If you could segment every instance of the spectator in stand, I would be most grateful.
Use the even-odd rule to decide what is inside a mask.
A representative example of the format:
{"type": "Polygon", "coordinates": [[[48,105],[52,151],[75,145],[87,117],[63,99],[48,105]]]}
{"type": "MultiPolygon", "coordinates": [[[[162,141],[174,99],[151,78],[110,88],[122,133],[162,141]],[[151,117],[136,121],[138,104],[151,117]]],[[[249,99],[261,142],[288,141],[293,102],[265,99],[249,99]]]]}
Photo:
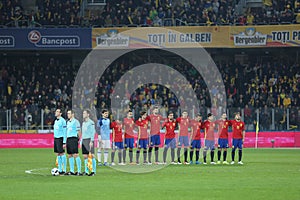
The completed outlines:
{"type": "Polygon", "coordinates": [[[253,25],[254,21],[254,16],[250,11],[247,15],[246,21],[247,25],[253,25]]]}
{"type": "Polygon", "coordinates": [[[267,106],[268,105],[265,105],[261,112],[260,117],[260,130],[269,130],[270,128],[270,126],[271,122],[270,124],[271,116],[270,111],[267,106]]]}
{"type": "Polygon", "coordinates": [[[291,99],[287,93],[284,95],[283,101],[283,105],[286,109],[287,108],[291,105],[291,99]]]}
{"type": "Polygon", "coordinates": [[[235,83],[231,83],[228,89],[227,90],[227,94],[229,97],[230,95],[232,99],[235,100],[236,98],[237,90],[234,84],[235,83]]]}

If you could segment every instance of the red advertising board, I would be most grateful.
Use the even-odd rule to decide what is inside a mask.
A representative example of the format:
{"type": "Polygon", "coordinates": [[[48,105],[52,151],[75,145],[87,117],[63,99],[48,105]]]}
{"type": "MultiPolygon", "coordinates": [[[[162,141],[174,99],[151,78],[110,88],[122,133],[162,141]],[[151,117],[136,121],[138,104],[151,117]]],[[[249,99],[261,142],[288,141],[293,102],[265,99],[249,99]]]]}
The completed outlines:
{"type": "MultiPolygon", "coordinates": [[[[53,148],[53,134],[21,134],[15,133],[17,134],[0,134],[0,148],[53,148]]],[[[283,147],[300,147],[300,132],[260,132],[258,135],[258,141],[257,146],[260,148],[267,148],[276,147],[274,148],[283,147]]],[[[254,148],[256,141],[256,132],[247,132],[244,142],[244,147],[249,148],[254,148]]],[[[162,147],[164,142],[164,134],[161,134],[161,141],[162,147]]],[[[229,133],[229,144],[231,147],[231,138],[233,134],[229,133]]],[[[202,148],[204,143],[203,136],[202,134],[202,148]]],[[[216,145],[217,143],[217,136],[216,138],[216,145]]],[[[97,139],[95,137],[95,142],[97,139]]]]}

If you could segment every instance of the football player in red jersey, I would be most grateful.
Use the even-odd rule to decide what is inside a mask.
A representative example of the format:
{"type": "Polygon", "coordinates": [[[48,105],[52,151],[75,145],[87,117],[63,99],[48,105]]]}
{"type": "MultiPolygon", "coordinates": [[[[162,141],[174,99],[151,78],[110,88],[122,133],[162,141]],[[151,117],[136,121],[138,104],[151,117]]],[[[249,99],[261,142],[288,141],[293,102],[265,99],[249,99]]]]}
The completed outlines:
{"type": "Polygon", "coordinates": [[[118,120],[116,120],[111,123],[110,127],[112,130],[112,140],[113,146],[112,144],[111,161],[111,165],[115,166],[114,159],[115,155],[115,151],[118,150],[118,158],[119,160],[118,165],[125,165],[122,161],[122,152],[124,147],[123,146],[123,138],[122,127],[122,123],[118,120]]]}
{"type": "Polygon", "coordinates": [[[191,140],[190,157],[190,164],[193,164],[193,159],[194,149],[196,149],[196,160],[195,164],[200,164],[199,160],[199,156],[201,145],[201,137],[200,133],[202,120],[202,116],[199,114],[197,114],[196,118],[193,120],[191,120],[191,140]]]}
{"type": "Polygon", "coordinates": [[[175,157],[176,140],[175,137],[175,129],[177,124],[175,118],[174,120],[174,116],[173,112],[169,112],[168,115],[168,120],[167,118],[163,124],[162,123],[162,128],[166,127],[165,138],[165,145],[163,155],[163,164],[166,164],[166,160],[168,148],[170,147],[171,149],[171,164],[178,164],[174,161],[175,157]]]}
{"type": "Polygon", "coordinates": [[[129,156],[130,164],[133,164],[133,157],[134,139],[134,131],[135,123],[133,118],[133,114],[132,110],[129,110],[127,113],[127,117],[123,119],[123,124],[125,136],[124,144],[123,157],[123,162],[126,163],[126,153],[128,147],[129,149],[129,156]]]}
{"type": "Polygon", "coordinates": [[[147,115],[147,120],[150,121],[150,144],[148,152],[148,158],[149,164],[152,164],[151,158],[152,156],[152,152],[153,146],[155,149],[155,164],[159,164],[158,158],[159,152],[159,147],[161,143],[160,141],[160,137],[161,121],[163,118],[159,113],[158,107],[154,107],[153,111],[151,112],[153,113],[148,116],[147,115]]]}
{"type": "Polygon", "coordinates": [[[207,117],[209,118],[203,123],[203,124],[201,128],[204,129],[204,133],[205,145],[203,152],[203,157],[204,161],[203,164],[207,164],[206,159],[207,154],[207,150],[209,150],[210,148],[211,164],[216,164],[214,161],[214,153],[215,147],[214,134],[215,128],[214,117],[212,113],[208,113],[207,117]]]}
{"type": "Polygon", "coordinates": [[[218,142],[218,159],[217,164],[220,164],[221,162],[221,155],[223,149],[223,164],[229,164],[226,159],[227,155],[228,141],[228,127],[230,126],[230,122],[231,121],[227,120],[227,114],[225,113],[223,113],[220,120],[216,120],[215,122],[218,126],[218,133],[219,137],[218,142]]]}
{"type": "Polygon", "coordinates": [[[140,118],[135,122],[138,127],[138,144],[137,142],[138,148],[136,152],[136,163],[139,164],[139,161],[140,151],[143,147],[143,152],[144,164],[148,164],[147,159],[148,138],[148,124],[147,115],[146,111],[142,111],[140,114],[140,118]]]}
{"type": "Polygon", "coordinates": [[[239,112],[237,113],[235,113],[235,120],[230,120],[230,121],[232,128],[233,133],[232,136],[233,140],[232,141],[232,160],[231,164],[233,164],[236,162],[234,161],[235,155],[235,151],[237,147],[238,149],[238,164],[239,164],[243,165],[242,158],[242,151],[243,143],[245,135],[245,123],[241,121],[241,117],[239,112]]]}
{"type": "Polygon", "coordinates": [[[178,139],[177,152],[178,164],[182,164],[180,160],[180,153],[182,145],[184,145],[184,164],[189,164],[188,160],[187,162],[188,147],[190,146],[188,136],[188,128],[190,123],[190,119],[188,117],[188,113],[187,111],[183,111],[182,114],[182,116],[176,119],[176,121],[178,124],[179,129],[178,132],[178,139]]]}

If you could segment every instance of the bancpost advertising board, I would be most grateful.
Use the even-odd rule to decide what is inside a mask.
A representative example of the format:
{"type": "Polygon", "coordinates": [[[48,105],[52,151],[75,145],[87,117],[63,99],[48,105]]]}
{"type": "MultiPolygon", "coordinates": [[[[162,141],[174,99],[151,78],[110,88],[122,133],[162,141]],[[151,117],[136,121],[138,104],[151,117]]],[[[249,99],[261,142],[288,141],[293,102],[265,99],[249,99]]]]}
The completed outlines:
{"type": "Polygon", "coordinates": [[[93,48],[141,48],[186,48],[195,47],[194,43],[196,42],[203,47],[208,48],[237,48],[270,47],[291,47],[300,46],[300,25],[270,25],[268,26],[192,26],[170,27],[163,27],[123,28],[96,28],[92,30],[92,44],[93,48]]]}
{"type": "Polygon", "coordinates": [[[0,29],[0,49],[91,49],[91,29],[85,28],[49,28],[45,29],[41,28],[33,29],[22,29],[10,28],[8,29],[0,29]]]}

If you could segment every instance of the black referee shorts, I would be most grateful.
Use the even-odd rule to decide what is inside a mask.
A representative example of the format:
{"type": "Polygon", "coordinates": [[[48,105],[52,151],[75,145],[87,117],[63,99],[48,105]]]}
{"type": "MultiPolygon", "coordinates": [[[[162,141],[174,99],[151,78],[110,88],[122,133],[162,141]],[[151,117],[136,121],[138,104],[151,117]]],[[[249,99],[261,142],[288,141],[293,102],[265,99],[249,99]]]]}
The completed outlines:
{"type": "Polygon", "coordinates": [[[70,154],[78,154],[78,138],[76,137],[70,137],[68,138],[67,139],[67,153],[70,154]]]}
{"type": "Polygon", "coordinates": [[[91,139],[83,139],[82,142],[82,154],[89,154],[89,152],[92,152],[90,153],[94,154],[94,141],[93,143],[90,151],[90,147],[90,144],[89,146],[91,139]]]}
{"type": "Polygon", "coordinates": [[[54,138],[54,152],[57,153],[64,153],[63,144],[63,137],[59,138],[54,138]]]}

